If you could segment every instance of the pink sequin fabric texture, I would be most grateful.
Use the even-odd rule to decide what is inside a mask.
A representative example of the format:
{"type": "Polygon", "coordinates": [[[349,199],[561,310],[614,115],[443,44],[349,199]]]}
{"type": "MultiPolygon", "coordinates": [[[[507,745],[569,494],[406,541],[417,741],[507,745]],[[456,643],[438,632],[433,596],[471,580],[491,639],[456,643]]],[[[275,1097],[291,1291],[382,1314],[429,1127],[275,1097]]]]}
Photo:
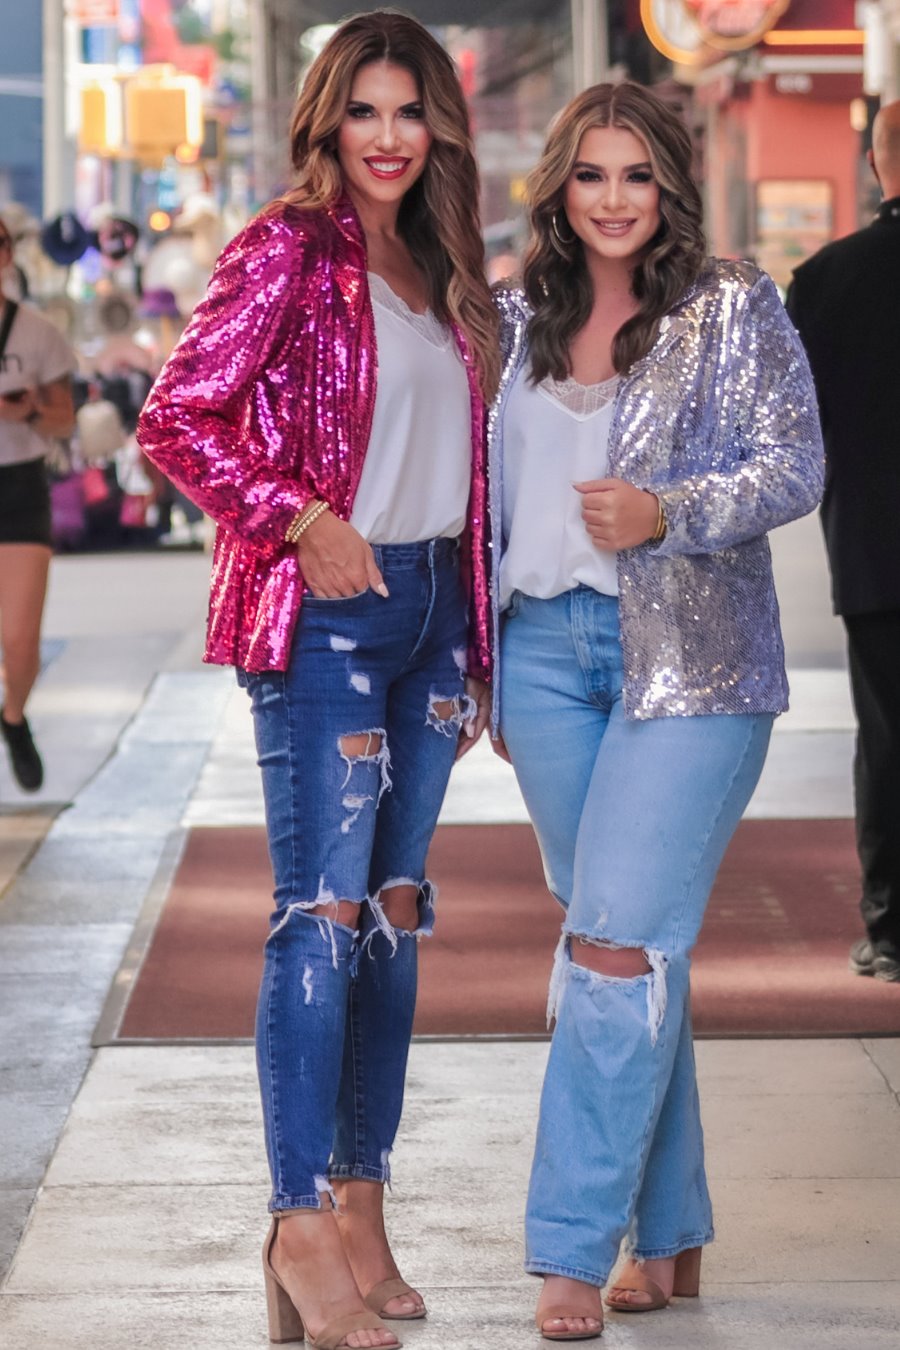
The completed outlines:
{"type": "MultiPolygon", "coordinates": [[[[222,252],[205,297],[155,383],[138,424],[138,440],[148,457],[217,523],[205,660],[255,671],[286,668],[304,587],[295,549],[283,540],[292,518],[312,498],[324,499],[339,517],[349,519],[369,442],[377,377],[377,355],[364,240],[357,215],[346,197],[327,211],[307,211],[278,202],[252,221],[222,252]]],[[[470,595],[469,674],[490,676],[484,413],[473,362],[462,335],[454,329],[468,375],[471,398],[473,466],[468,525],[463,541],[463,569],[470,595]]]]}
{"type": "MultiPolygon", "coordinates": [[[[655,492],[665,508],[669,528],[662,542],[619,551],[617,561],[626,718],[727,713],[778,713],[787,707],[788,690],[767,531],[813,510],[823,491],[823,446],[815,392],[806,355],[771,279],[749,263],[711,259],[708,268],[662,321],[655,345],[620,378],[609,439],[609,474],[655,492]]],[[[494,296],[500,312],[504,360],[501,388],[489,418],[492,514],[500,540],[503,410],[508,392],[527,355],[528,304],[521,290],[500,287],[494,296]]],[[[499,586],[499,548],[495,550],[495,587],[499,586]]],[[[499,681],[495,679],[495,725],[499,681]]]]}

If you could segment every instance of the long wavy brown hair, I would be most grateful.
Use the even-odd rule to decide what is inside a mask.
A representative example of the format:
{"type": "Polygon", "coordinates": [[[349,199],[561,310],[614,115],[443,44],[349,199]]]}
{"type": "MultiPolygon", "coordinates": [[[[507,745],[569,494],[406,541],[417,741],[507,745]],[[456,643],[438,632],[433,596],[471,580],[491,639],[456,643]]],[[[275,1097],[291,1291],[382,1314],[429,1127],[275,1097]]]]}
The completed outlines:
{"type": "Polygon", "coordinates": [[[430,309],[444,322],[455,322],[463,332],[479,373],[480,386],[486,399],[493,397],[499,374],[498,322],[484,271],[484,247],[480,229],[479,184],[466,103],[451,58],[427,30],[412,17],[393,10],[374,10],[349,18],[333,34],[309,68],[292,114],[290,131],[292,162],[298,174],[297,185],[281,199],[306,208],[329,208],[340,196],[344,186],[335,147],[356,72],[367,63],[386,61],[409,70],[416,82],[432,141],[425,170],[403,199],[397,225],[412,255],[427,277],[430,309]]]}
{"type": "Polygon", "coordinates": [[[629,130],[644,142],[660,192],[661,226],[633,271],[632,290],[641,307],[619,330],[612,345],[615,370],[624,371],[651,348],[661,319],[702,271],[707,254],[702,222],[702,201],[691,171],[692,149],[689,135],[676,113],[645,87],[627,82],[592,86],[572,100],[554,120],[542,157],[527,181],[531,235],[523,266],[524,288],[534,311],[529,330],[531,374],[536,383],[549,374],[561,380],[570,373],[569,345],[590,317],[595,298],[582,244],[570,226],[564,211],[564,190],[577,158],[583,136],[591,129],[612,126],[629,130]]]}

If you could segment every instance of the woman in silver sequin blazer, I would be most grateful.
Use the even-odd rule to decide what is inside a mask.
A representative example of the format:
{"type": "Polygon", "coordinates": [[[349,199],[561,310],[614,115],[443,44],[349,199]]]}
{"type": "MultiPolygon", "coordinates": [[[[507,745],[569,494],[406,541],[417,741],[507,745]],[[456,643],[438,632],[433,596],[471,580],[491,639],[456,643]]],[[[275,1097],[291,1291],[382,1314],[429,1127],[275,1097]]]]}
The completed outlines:
{"type": "Polygon", "coordinates": [[[500,288],[505,370],[490,422],[495,597],[498,615],[495,729],[515,768],[539,840],[549,887],[565,911],[548,1009],[556,1022],[544,1088],[526,1218],[526,1270],[545,1277],[536,1320],[547,1340],[597,1336],[602,1327],[601,1293],[626,1235],[631,1255],[605,1299],[616,1312],[646,1312],[698,1291],[700,1253],[714,1233],[705,1177],[688,1005],[690,956],[720,860],[761,773],[774,716],[788,705],[783,653],[766,531],[813,509],[822,489],[822,451],[814,391],[804,353],[770,279],[750,264],[707,259],[688,135],[666,106],[638,85],[599,85],[576,98],[558,117],[529,185],[532,232],[522,288],[500,288]]]}

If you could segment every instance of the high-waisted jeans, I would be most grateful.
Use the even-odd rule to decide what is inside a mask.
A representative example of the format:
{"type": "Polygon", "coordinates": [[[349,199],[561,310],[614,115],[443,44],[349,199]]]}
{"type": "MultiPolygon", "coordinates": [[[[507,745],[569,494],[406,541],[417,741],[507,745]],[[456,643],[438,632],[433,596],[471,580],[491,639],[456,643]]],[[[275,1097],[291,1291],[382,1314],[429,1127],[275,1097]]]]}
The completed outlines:
{"type": "Polygon", "coordinates": [[[617,600],[582,586],[547,601],[516,594],[502,632],[501,727],[541,848],[548,885],[566,911],[551,987],[549,1012],[556,1020],[542,1096],[526,1216],[526,1271],[566,1276],[599,1286],[605,1285],[624,1236],[638,1259],[666,1257],[713,1239],[712,1214],[705,1174],[689,1010],[689,963],[718,865],[762,770],[773,720],[769,715],[672,716],[638,721],[624,719],[617,600]],[[609,976],[577,964],[581,943],[641,949],[649,971],[633,978],[609,976]]]}
{"type": "Polygon", "coordinates": [[[389,1181],[389,1158],[399,1120],[417,987],[417,938],[432,932],[434,890],[424,876],[426,856],[451,769],[462,722],[471,711],[464,689],[467,631],[456,541],[438,540],[374,548],[390,594],[386,600],[371,590],[347,599],[304,598],[287,672],[238,673],[251,697],[275,889],[257,1016],[256,1041],[267,1149],[272,1179],[272,1211],[318,1207],[334,1176],[389,1181]],[[415,931],[391,927],[379,898],[390,888],[412,885],[418,888],[418,926],[415,931]],[[318,905],[343,900],[361,904],[358,929],[309,912],[318,905]],[[358,738],[361,753],[347,753],[349,737],[358,738]]]}

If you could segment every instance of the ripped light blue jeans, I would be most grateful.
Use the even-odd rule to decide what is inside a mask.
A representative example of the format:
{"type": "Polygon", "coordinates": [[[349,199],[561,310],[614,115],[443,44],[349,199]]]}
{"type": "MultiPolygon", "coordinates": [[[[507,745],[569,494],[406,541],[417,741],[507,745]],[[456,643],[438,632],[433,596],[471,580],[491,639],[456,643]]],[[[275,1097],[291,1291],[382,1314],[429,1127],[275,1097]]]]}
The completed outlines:
{"type": "Polygon", "coordinates": [[[328,600],[304,597],[287,672],[238,673],[251,698],[276,892],[257,1012],[256,1043],[274,1211],[318,1207],[334,1176],[388,1182],[390,1153],[400,1117],[417,985],[417,938],[432,932],[434,891],[424,876],[426,856],[453,763],[461,723],[471,709],[464,691],[467,631],[456,541],[442,539],[374,548],[390,594],[387,600],[370,590],[351,598],[328,600]],[[379,899],[386,890],[411,884],[418,888],[418,928],[392,928],[379,899]],[[340,900],[360,903],[356,929],[310,912],[317,905],[340,900]],[[358,737],[359,752],[342,743],[358,737]]]}
{"type": "Polygon", "coordinates": [[[689,1009],[689,962],[718,866],[762,770],[773,720],[770,715],[673,716],[626,722],[622,704],[622,664],[617,600],[582,586],[547,601],[516,594],[504,625],[501,652],[501,727],[541,848],[548,885],[566,911],[551,987],[549,1012],[557,1018],[542,1095],[526,1217],[526,1271],[567,1276],[600,1287],[606,1283],[624,1236],[638,1259],[666,1257],[713,1240],[712,1213],[706,1181],[689,1009]],[[642,949],[649,973],[628,978],[599,974],[578,961],[582,943],[642,949]]]}

